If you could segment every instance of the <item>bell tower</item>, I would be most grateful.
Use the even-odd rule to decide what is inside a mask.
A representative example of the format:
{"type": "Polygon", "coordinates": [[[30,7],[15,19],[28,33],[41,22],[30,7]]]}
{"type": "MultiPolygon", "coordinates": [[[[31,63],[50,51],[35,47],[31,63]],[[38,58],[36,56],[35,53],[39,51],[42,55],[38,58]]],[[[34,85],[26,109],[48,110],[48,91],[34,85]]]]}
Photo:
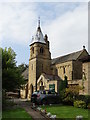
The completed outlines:
{"type": "Polygon", "coordinates": [[[30,44],[30,52],[29,67],[29,74],[28,89],[28,98],[30,98],[30,97],[33,92],[33,91],[37,91],[37,81],[40,75],[45,72],[46,73],[50,73],[51,71],[50,72],[51,58],[51,54],[49,50],[49,44],[48,37],[47,35],[43,36],[43,34],[41,30],[40,23],[40,18],[38,21],[38,26],[35,34],[32,38],[32,40],[30,44]]]}

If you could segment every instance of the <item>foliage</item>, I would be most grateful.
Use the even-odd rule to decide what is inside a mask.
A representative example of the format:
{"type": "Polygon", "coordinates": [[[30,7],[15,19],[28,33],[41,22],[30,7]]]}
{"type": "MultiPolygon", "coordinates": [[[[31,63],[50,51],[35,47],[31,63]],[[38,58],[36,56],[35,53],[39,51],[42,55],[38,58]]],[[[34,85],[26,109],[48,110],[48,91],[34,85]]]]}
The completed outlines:
{"type": "Polygon", "coordinates": [[[68,86],[67,76],[65,74],[64,79],[64,88],[67,88],[68,86]]]}
{"type": "Polygon", "coordinates": [[[74,107],[81,108],[86,108],[86,103],[85,102],[81,100],[76,100],[78,101],[74,101],[74,107]]]}
{"type": "Polygon", "coordinates": [[[60,92],[64,89],[63,80],[60,80],[59,91],[60,92]]]}
{"type": "Polygon", "coordinates": [[[87,107],[89,110],[90,108],[90,102],[87,107]]]}
{"type": "Polygon", "coordinates": [[[68,87],[68,83],[67,78],[65,75],[65,79],[60,81],[59,90],[61,94],[62,92],[62,91],[66,89],[68,87]]]}
{"type": "Polygon", "coordinates": [[[77,95],[77,100],[81,100],[85,102],[87,107],[90,102],[90,95],[79,95],[78,97],[77,95]]]}
{"type": "Polygon", "coordinates": [[[62,102],[65,97],[65,90],[68,86],[67,76],[66,76],[63,78],[65,79],[60,81],[59,90],[60,95],[60,99],[62,102]]]}
{"type": "Polygon", "coordinates": [[[2,90],[2,110],[5,110],[9,108],[12,108],[12,106],[17,105],[12,101],[6,100],[6,94],[5,90],[2,90]]]}
{"type": "Polygon", "coordinates": [[[69,87],[65,89],[65,96],[63,100],[63,102],[67,103],[68,104],[72,104],[79,94],[79,86],[69,86],[69,87]]]}
{"type": "Polygon", "coordinates": [[[8,69],[9,66],[11,68],[16,67],[16,63],[15,59],[16,55],[14,51],[10,48],[9,47],[7,51],[7,48],[3,49],[1,47],[2,55],[2,69],[8,69]]]}
{"type": "Polygon", "coordinates": [[[23,63],[19,65],[18,66],[18,70],[19,70],[21,74],[28,68],[28,65],[27,65],[23,63]]]}
{"type": "Polygon", "coordinates": [[[2,49],[1,47],[2,55],[2,88],[6,90],[7,91],[14,91],[15,89],[19,89],[21,84],[24,84],[25,82],[23,77],[20,72],[16,66],[16,62],[15,59],[16,55],[14,51],[10,48],[6,49],[8,48],[2,49]]]}
{"type": "Polygon", "coordinates": [[[5,109],[6,105],[6,95],[5,90],[2,90],[2,108],[5,109]]]}

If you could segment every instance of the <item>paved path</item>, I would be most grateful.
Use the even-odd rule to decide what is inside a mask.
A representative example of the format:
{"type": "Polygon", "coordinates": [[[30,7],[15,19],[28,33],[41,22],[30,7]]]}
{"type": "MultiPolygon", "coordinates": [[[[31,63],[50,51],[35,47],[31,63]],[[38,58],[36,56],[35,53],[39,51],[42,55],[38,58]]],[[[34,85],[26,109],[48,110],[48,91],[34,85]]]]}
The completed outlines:
{"type": "Polygon", "coordinates": [[[25,100],[23,101],[20,99],[14,99],[14,102],[18,104],[16,105],[18,105],[26,110],[29,115],[30,113],[30,117],[31,115],[33,119],[36,120],[46,120],[46,118],[40,114],[40,113],[36,111],[31,108],[31,102],[26,102],[25,100]]]}

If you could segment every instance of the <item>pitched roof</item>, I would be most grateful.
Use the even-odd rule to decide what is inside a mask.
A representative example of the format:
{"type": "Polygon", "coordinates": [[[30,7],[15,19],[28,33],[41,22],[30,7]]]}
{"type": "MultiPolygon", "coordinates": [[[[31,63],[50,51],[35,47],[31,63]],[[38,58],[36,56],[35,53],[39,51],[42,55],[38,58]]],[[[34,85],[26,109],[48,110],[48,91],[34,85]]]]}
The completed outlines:
{"type": "Polygon", "coordinates": [[[60,80],[60,77],[57,75],[55,75],[43,73],[42,74],[46,79],[51,80],[60,80]]]}
{"type": "Polygon", "coordinates": [[[43,34],[40,27],[38,27],[36,32],[34,36],[32,38],[31,44],[29,45],[33,45],[32,44],[37,42],[42,43],[46,43],[44,39],[43,34]]]}
{"type": "MultiPolygon", "coordinates": [[[[84,50],[82,50],[80,51],[74,52],[70,54],[65,55],[57,58],[52,59],[52,64],[62,63],[65,62],[73,60],[77,60],[78,58],[84,50]]],[[[85,51],[86,51],[86,50],[85,49],[85,51]]]]}
{"type": "Polygon", "coordinates": [[[90,62],[90,55],[89,55],[87,56],[86,56],[81,59],[79,59],[83,62],[90,62]]]}
{"type": "Polygon", "coordinates": [[[22,75],[25,79],[29,79],[28,78],[29,67],[27,67],[27,68],[22,74],[22,75]]]}

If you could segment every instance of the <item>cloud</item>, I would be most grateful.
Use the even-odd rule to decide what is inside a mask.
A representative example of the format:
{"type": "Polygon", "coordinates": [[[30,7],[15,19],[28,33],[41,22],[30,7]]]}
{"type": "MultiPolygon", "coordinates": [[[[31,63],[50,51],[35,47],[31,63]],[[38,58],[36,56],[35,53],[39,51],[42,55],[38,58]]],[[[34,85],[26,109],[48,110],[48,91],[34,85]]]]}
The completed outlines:
{"type": "Polygon", "coordinates": [[[32,3],[33,4],[29,4],[25,3],[27,4],[17,3],[2,3],[4,4],[0,4],[0,41],[4,41],[2,40],[6,41],[9,40],[7,41],[12,41],[12,43],[18,43],[18,44],[20,43],[21,44],[29,42],[30,39],[34,29],[33,29],[35,25],[36,13],[35,14],[36,5],[32,3]]]}
{"type": "Polygon", "coordinates": [[[88,2],[90,0],[42,0],[44,1],[40,0],[0,0],[0,2],[88,2]]]}
{"type": "Polygon", "coordinates": [[[35,32],[36,31],[38,15],[39,16],[41,17],[41,25],[42,31],[43,33],[47,33],[49,38],[50,44],[50,48],[52,57],[55,57],[75,51],[82,49],[82,46],[85,45],[87,46],[88,42],[88,4],[86,3],[26,3],[28,2],[24,3],[23,2],[21,3],[1,3],[0,6],[0,43],[2,40],[2,46],[12,47],[13,46],[16,50],[14,51],[17,51],[17,61],[21,62],[25,62],[24,58],[23,61],[20,56],[20,55],[29,60],[29,58],[28,58],[30,53],[29,48],[26,47],[30,44],[30,43],[32,36],[35,32]],[[25,50],[25,52],[22,51],[23,47],[25,50]],[[19,49],[20,46],[20,51],[19,49]]]}
{"type": "Polygon", "coordinates": [[[75,10],[69,11],[67,12],[50,23],[46,26],[45,24],[44,28],[44,32],[45,30],[49,36],[49,40],[51,45],[50,45],[52,53],[52,57],[56,57],[61,55],[69,53],[73,51],[76,51],[82,49],[82,46],[85,45],[87,49],[88,47],[88,5],[86,4],[82,4],[80,5],[74,9],[75,10]]]}

